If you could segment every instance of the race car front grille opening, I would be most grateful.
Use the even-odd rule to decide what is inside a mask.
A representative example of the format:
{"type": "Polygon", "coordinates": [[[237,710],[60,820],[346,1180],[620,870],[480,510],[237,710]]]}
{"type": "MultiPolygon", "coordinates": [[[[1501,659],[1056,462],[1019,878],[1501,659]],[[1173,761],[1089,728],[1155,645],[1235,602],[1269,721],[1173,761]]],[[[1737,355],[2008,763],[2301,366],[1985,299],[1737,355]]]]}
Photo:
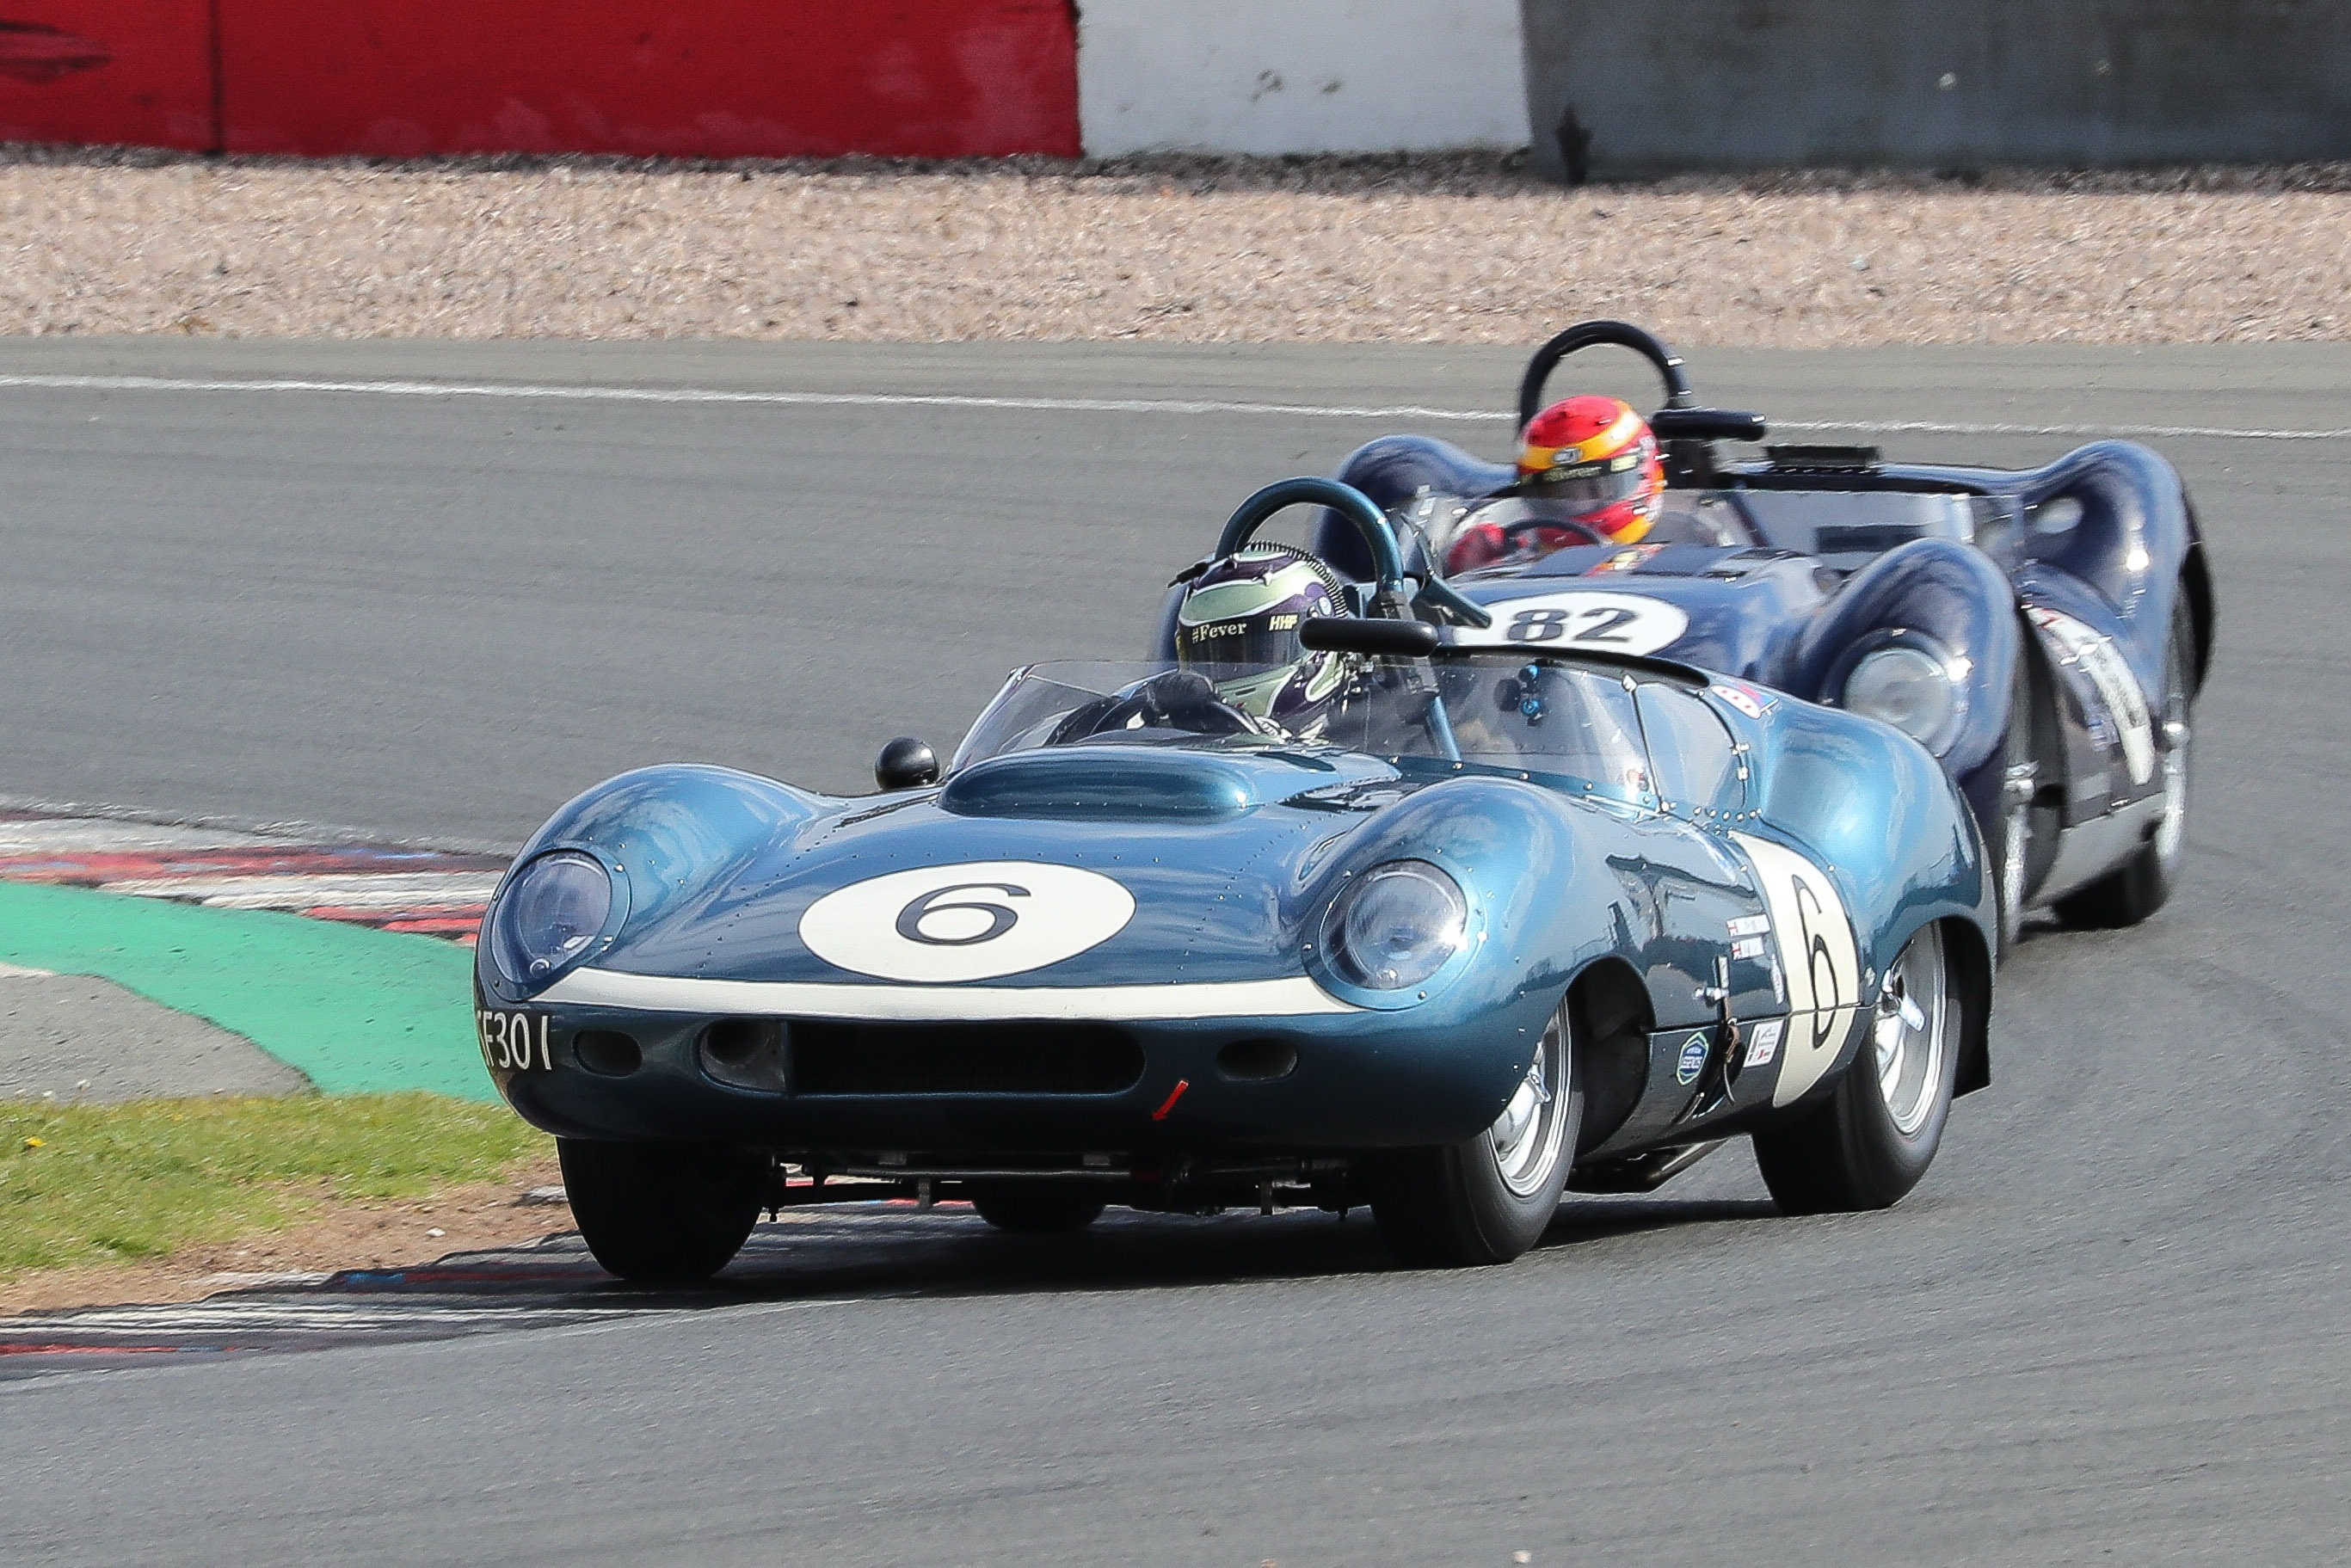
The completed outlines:
{"type": "Polygon", "coordinates": [[[1026,1094],[1110,1094],[1131,1089],[1144,1074],[1144,1058],[1141,1046],[1124,1031],[1102,1025],[1036,1022],[895,1024],[794,1019],[787,1026],[793,1091],[799,1095],[1026,1094]]]}

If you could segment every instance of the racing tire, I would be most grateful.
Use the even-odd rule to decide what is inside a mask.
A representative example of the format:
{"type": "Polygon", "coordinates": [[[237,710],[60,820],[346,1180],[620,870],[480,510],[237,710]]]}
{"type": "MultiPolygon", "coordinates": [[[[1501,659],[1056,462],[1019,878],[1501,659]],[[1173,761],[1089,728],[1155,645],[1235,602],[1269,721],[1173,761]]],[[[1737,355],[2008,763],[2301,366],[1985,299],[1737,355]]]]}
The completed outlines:
{"type": "Polygon", "coordinates": [[[1407,1267],[1457,1267],[1509,1262],[1538,1241],[1555,1215],[1573,1164],[1583,1100],[1565,1004],[1552,1018],[1522,1082],[1493,1125],[1460,1144],[1386,1154],[1370,1165],[1371,1199],[1377,1231],[1395,1260],[1407,1267]]]}
{"type": "Polygon", "coordinates": [[[1017,1182],[973,1184],[969,1191],[971,1202],[982,1219],[998,1230],[1015,1234],[1048,1235],[1073,1233],[1093,1223],[1104,1211],[1106,1203],[1086,1188],[1062,1184],[1017,1182]]]}
{"type": "Polygon", "coordinates": [[[558,1151],[569,1203],[584,1241],[601,1267],[622,1279],[642,1283],[688,1284],[705,1281],[732,1260],[747,1239],[763,1207],[766,1160],[736,1149],[712,1145],[606,1142],[559,1137],[558,1151]]]}
{"type": "Polygon", "coordinates": [[[2007,725],[1998,757],[2001,789],[1993,820],[1984,827],[1984,862],[1994,877],[1998,909],[1998,960],[2004,962],[2019,940],[2031,891],[2053,862],[2063,814],[2054,807],[2039,803],[2041,778],[2055,750],[2054,721],[2032,634],[2024,628],[2007,725]]]}
{"type": "Polygon", "coordinates": [[[2164,810],[2155,832],[2120,868],[2054,902],[2059,919],[2076,928],[2106,929],[2131,926],[2147,920],[2165,905],[2176,886],[2184,849],[2191,759],[2194,626],[2184,592],[2176,607],[2166,645],[2164,688],[2160,711],[2165,746],[2159,763],[2163,783],[2164,810]]]}
{"type": "Polygon", "coordinates": [[[1755,1132],[1752,1140],[1757,1165],[1779,1208],[1792,1216],[1889,1207],[1915,1186],[1934,1159],[1953,1099],[1957,1071],[1971,1019],[1970,1009],[1983,1005],[1968,992],[1938,925],[1928,925],[1914,936],[1883,977],[1860,1052],[1826,1101],[1790,1121],[1755,1132]]]}

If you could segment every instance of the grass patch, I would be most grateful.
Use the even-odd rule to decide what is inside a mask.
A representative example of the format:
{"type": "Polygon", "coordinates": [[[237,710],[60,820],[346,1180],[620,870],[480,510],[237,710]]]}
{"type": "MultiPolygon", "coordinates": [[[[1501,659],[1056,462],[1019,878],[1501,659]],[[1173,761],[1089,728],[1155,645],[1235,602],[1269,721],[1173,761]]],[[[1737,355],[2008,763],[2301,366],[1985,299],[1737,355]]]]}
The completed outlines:
{"type": "Polygon", "coordinates": [[[415,1197],[455,1186],[499,1179],[517,1166],[551,1152],[551,1141],[507,1111],[420,1092],[391,1094],[151,1101],[98,1106],[0,1105],[0,1279],[39,1268],[160,1259],[183,1248],[284,1228],[313,1214],[327,1200],[415,1197]]]}

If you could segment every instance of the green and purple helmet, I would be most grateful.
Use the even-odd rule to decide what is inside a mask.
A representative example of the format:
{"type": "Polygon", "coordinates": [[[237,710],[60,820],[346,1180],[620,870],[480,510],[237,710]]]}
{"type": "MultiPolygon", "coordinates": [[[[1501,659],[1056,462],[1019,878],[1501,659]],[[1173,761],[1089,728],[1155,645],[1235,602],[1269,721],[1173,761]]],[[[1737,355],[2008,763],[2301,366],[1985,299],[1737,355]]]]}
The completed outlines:
{"type": "Polygon", "coordinates": [[[1257,718],[1267,719],[1299,736],[1310,735],[1345,678],[1345,666],[1339,655],[1305,649],[1299,630],[1309,618],[1347,613],[1343,588],[1336,574],[1316,558],[1285,545],[1258,545],[1213,563],[1191,580],[1178,610],[1175,638],[1178,664],[1207,674],[1222,701],[1257,718]]]}

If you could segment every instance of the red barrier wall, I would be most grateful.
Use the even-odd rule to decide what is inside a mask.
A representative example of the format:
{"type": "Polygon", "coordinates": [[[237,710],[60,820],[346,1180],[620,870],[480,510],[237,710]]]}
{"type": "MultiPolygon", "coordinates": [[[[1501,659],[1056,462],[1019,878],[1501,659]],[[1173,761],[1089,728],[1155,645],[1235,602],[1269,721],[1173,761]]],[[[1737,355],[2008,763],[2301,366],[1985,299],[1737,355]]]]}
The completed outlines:
{"type": "Polygon", "coordinates": [[[0,0],[0,141],[118,143],[202,150],[214,146],[214,91],[208,0],[0,0]]]}
{"type": "Polygon", "coordinates": [[[230,152],[391,155],[502,152],[580,152],[708,158],[867,153],[925,156],[1079,153],[1075,39],[1070,0],[219,0],[226,147],[230,152]]]}

